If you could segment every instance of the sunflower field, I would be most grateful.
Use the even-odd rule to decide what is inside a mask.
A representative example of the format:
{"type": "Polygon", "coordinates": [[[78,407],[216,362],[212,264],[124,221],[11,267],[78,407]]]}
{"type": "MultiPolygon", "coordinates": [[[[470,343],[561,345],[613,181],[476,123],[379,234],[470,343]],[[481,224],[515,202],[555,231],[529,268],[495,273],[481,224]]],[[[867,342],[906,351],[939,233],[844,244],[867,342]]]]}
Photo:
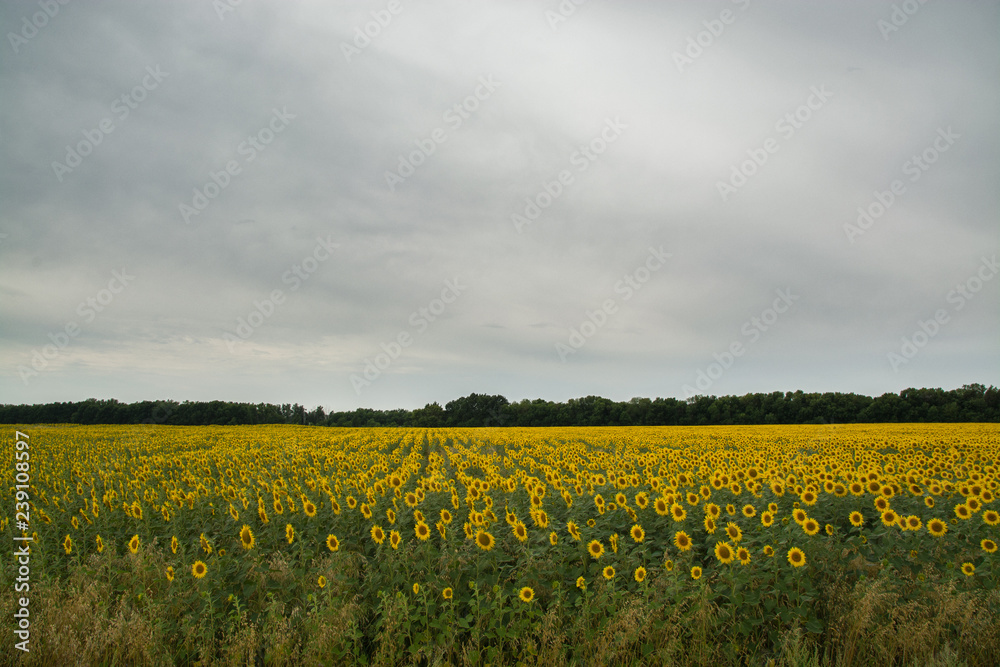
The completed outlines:
{"type": "MultiPolygon", "coordinates": [[[[8,461],[14,461],[16,430],[30,436],[30,489],[19,497],[13,464],[2,472],[5,495],[0,526],[8,545],[30,544],[30,592],[3,595],[3,618],[13,619],[18,595],[30,595],[31,652],[15,651],[16,635],[4,631],[0,653],[9,664],[286,664],[290,665],[417,664],[933,664],[946,658],[968,665],[994,665],[1000,655],[1000,501],[1000,426],[992,424],[883,424],[877,425],[805,426],[416,429],[336,429],[320,427],[5,426],[2,443],[8,461]],[[18,529],[14,504],[25,497],[30,514],[27,530],[18,529]]],[[[6,587],[17,577],[17,559],[5,557],[0,566],[6,587]]]]}

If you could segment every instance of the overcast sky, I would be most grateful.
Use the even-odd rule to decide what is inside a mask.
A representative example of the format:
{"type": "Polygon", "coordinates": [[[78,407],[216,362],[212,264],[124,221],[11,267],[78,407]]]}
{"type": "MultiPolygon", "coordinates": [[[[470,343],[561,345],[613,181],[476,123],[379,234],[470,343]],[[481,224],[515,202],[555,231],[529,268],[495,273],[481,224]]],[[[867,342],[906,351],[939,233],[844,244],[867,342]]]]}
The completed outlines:
{"type": "Polygon", "coordinates": [[[0,79],[0,403],[29,403],[97,398],[295,402],[332,409],[415,407],[476,392],[558,400],[595,394],[614,399],[801,390],[880,394],[910,387],[997,384],[1000,363],[997,258],[1000,203],[1000,5],[995,2],[701,2],[675,3],[543,2],[69,2],[0,4],[4,38],[0,79]]]}

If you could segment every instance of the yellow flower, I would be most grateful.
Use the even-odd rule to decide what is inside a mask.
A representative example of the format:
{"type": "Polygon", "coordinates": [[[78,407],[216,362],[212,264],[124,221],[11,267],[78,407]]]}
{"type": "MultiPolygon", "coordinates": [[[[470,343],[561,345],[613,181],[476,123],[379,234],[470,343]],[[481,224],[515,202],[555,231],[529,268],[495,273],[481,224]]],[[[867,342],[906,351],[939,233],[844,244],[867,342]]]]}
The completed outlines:
{"type": "Polygon", "coordinates": [[[675,532],[674,541],[675,546],[682,551],[689,551],[692,547],[692,541],[688,534],[684,531],[675,532]]]}
{"type": "Polygon", "coordinates": [[[376,524],[371,527],[370,532],[371,537],[376,543],[380,545],[384,542],[385,534],[383,530],[380,526],[376,524]]]}
{"type": "Polygon", "coordinates": [[[534,590],[530,587],[526,586],[521,588],[519,595],[520,600],[526,603],[531,602],[534,598],[534,590]]]}
{"type": "Polygon", "coordinates": [[[285,528],[285,534],[288,544],[292,544],[294,540],[294,528],[289,522],[285,528]]]}
{"type": "Polygon", "coordinates": [[[207,567],[205,563],[201,560],[197,560],[192,566],[192,574],[194,577],[199,579],[204,578],[207,573],[207,567]]]}
{"type": "Polygon", "coordinates": [[[588,545],[588,553],[595,559],[599,559],[603,555],[604,551],[603,545],[596,539],[591,541],[588,545]]]}
{"type": "Polygon", "coordinates": [[[814,519],[810,518],[801,524],[803,530],[807,535],[812,536],[817,534],[820,530],[820,526],[818,522],[814,519]]]}
{"type": "Polygon", "coordinates": [[[673,570],[674,568],[674,563],[671,559],[667,559],[664,564],[664,566],[665,570],[669,572],[673,570]]]}
{"type": "Polygon", "coordinates": [[[975,573],[975,566],[970,562],[966,562],[962,564],[961,569],[962,573],[966,575],[972,577],[975,573]]]}
{"type": "Polygon", "coordinates": [[[63,544],[64,548],[66,554],[70,554],[72,550],[72,539],[68,533],[65,537],[63,544]]]}
{"type": "Polygon", "coordinates": [[[252,530],[248,525],[244,524],[239,534],[241,543],[244,548],[248,550],[254,546],[255,542],[255,537],[252,530]]]}
{"type": "Polygon", "coordinates": [[[102,553],[104,548],[104,544],[102,539],[100,535],[96,535],[96,541],[98,553],[102,553]]]}
{"type": "Polygon", "coordinates": [[[555,531],[551,531],[549,537],[550,544],[554,546],[558,543],[558,536],[556,532],[555,531]]]}
{"type": "Polygon", "coordinates": [[[419,594],[420,588],[419,583],[414,582],[412,589],[414,594],[419,594]]]}
{"type": "Polygon", "coordinates": [[[325,588],[327,581],[325,577],[326,576],[320,575],[317,580],[317,585],[321,588],[325,588]]]}
{"type": "Polygon", "coordinates": [[[744,547],[737,548],[737,558],[742,565],[748,565],[751,560],[751,556],[749,550],[744,547]]]}
{"type": "Polygon", "coordinates": [[[490,551],[493,547],[495,543],[495,540],[491,533],[482,529],[476,530],[475,539],[476,545],[481,549],[485,551],[490,551]]]}
{"type": "Polygon", "coordinates": [[[927,525],[927,529],[930,534],[935,537],[942,537],[947,531],[947,525],[941,519],[935,518],[928,521],[927,525]]]}
{"type": "Polygon", "coordinates": [[[449,587],[443,588],[442,595],[443,599],[450,600],[453,596],[453,589],[449,587]]]}
{"type": "Polygon", "coordinates": [[[742,532],[738,525],[732,522],[728,522],[726,528],[726,534],[734,543],[738,543],[742,537],[742,532]]]}
{"type": "Polygon", "coordinates": [[[576,587],[582,590],[586,590],[586,582],[584,577],[583,576],[579,576],[576,581],[576,587]]]}
{"type": "Polygon", "coordinates": [[[985,523],[991,526],[997,526],[1000,522],[1000,514],[996,511],[992,510],[988,510],[983,513],[982,517],[985,523]]]}
{"type": "Polygon", "coordinates": [[[698,566],[693,566],[690,571],[690,576],[691,574],[692,579],[697,580],[701,578],[702,574],[702,568],[698,566]]]}
{"type": "Polygon", "coordinates": [[[613,567],[609,565],[604,568],[602,572],[603,577],[607,580],[613,579],[615,575],[615,571],[613,567]]]}
{"type": "Polygon", "coordinates": [[[856,527],[861,527],[864,521],[863,516],[859,511],[853,511],[849,516],[849,520],[852,525],[856,527]]]}
{"type": "Polygon", "coordinates": [[[140,546],[140,541],[138,535],[134,535],[131,539],[128,544],[129,549],[132,554],[136,554],[140,546]]]}
{"type": "Polygon", "coordinates": [[[645,535],[643,528],[639,524],[636,524],[631,527],[630,534],[633,540],[637,543],[643,542],[645,535]]]}
{"type": "Polygon", "coordinates": [[[401,542],[401,535],[395,529],[390,532],[390,545],[394,550],[398,549],[401,542]]]}
{"type": "Polygon", "coordinates": [[[774,555],[774,550],[772,546],[770,545],[766,545],[763,550],[763,552],[765,556],[770,557],[774,555]]]}
{"type": "Polygon", "coordinates": [[[980,544],[983,551],[987,553],[993,553],[997,551],[997,546],[996,542],[990,539],[983,539],[980,544]]]}
{"type": "Polygon", "coordinates": [[[174,570],[172,566],[168,566],[166,569],[165,575],[168,581],[168,582],[172,582],[174,579],[174,570]]]}
{"type": "Polygon", "coordinates": [[[334,534],[329,534],[326,540],[326,545],[328,549],[332,552],[336,552],[339,548],[339,540],[334,534]]]}
{"type": "Polygon", "coordinates": [[[634,571],[634,578],[636,582],[643,582],[646,577],[647,572],[645,568],[640,566],[634,571]]]}
{"type": "Polygon", "coordinates": [[[430,536],[430,529],[428,525],[421,521],[415,524],[414,530],[416,537],[422,541],[426,541],[430,536]]]}
{"type": "Polygon", "coordinates": [[[727,542],[717,542],[714,549],[715,557],[721,562],[725,564],[731,563],[734,559],[734,554],[732,549],[727,542]]]}
{"type": "Polygon", "coordinates": [[[787,556],[788,562],[794,567],[802,567],[806,562],[806,557],[803,551],[797,547],[793,547],[788,551],[787,556]]]}

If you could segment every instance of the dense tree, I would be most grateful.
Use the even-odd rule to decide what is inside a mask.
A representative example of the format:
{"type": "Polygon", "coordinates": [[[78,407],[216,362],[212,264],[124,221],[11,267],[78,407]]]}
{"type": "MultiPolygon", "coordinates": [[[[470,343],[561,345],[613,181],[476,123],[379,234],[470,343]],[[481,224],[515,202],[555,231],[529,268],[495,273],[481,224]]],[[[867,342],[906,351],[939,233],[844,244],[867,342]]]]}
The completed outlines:
{"type": "Polygon", "coordinates": [[[146,401],[128,404],[112,399],[30,405],[0,405],[0,423],[155,424],[180,425],[220,424],[309,424],[345,427],[542,426],[762,424],[884,422],[1000,422],[1000,389],[973,384],[949,391],[938,388],[906,389],[897,394],[888,393],[874,398],[855,394],[787,392],[758,393],[739,396],[695,396],[683,401],[673,398],[633,398],[625,403],[590,395],[560,403],[538,399],[510,403],[501,395],[473,394],[448,402],[443,408],[436,402],[415,410],[375,410],[367,408],[327,413],[321,405],[310,411],[298,403],[277,405],[261,403],[146,401]]]}

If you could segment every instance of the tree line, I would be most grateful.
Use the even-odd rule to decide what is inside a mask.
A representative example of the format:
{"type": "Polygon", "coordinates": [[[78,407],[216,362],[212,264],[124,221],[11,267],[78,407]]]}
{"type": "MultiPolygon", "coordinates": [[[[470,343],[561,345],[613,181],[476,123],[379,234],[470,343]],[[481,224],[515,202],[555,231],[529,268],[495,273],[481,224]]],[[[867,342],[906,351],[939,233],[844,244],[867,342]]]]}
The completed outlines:
{"type": "Polygon", "coordinates": [[[27,405],[0,404],[0,423],[15,424],[54,423],[95,424],[245,425],[266,424],[300,424],[339,427],[475,427],[504,426],[584,426],[797,424],[907,422],[1000,422],[1000,389],[973,384],[947,391],[939,388],[906,389],[897,394],[887,393],[875,398],[852,393],[805,393],[801,391],[745,394],[741,396],[697,396],[682,400],[673,398],[633,398],[628,401],[616,401],[596,396],[572,399],[564,403],[535,399],[511,403],[501,395],[472,394],[451,401],[442,407],[437,401],[418,409],[377,410],[366,408],[326,413],[321,405],[310,411],[298,403],[276,405],[267,403],[147,401],[124,403],[112,399],[27,405]]]}

